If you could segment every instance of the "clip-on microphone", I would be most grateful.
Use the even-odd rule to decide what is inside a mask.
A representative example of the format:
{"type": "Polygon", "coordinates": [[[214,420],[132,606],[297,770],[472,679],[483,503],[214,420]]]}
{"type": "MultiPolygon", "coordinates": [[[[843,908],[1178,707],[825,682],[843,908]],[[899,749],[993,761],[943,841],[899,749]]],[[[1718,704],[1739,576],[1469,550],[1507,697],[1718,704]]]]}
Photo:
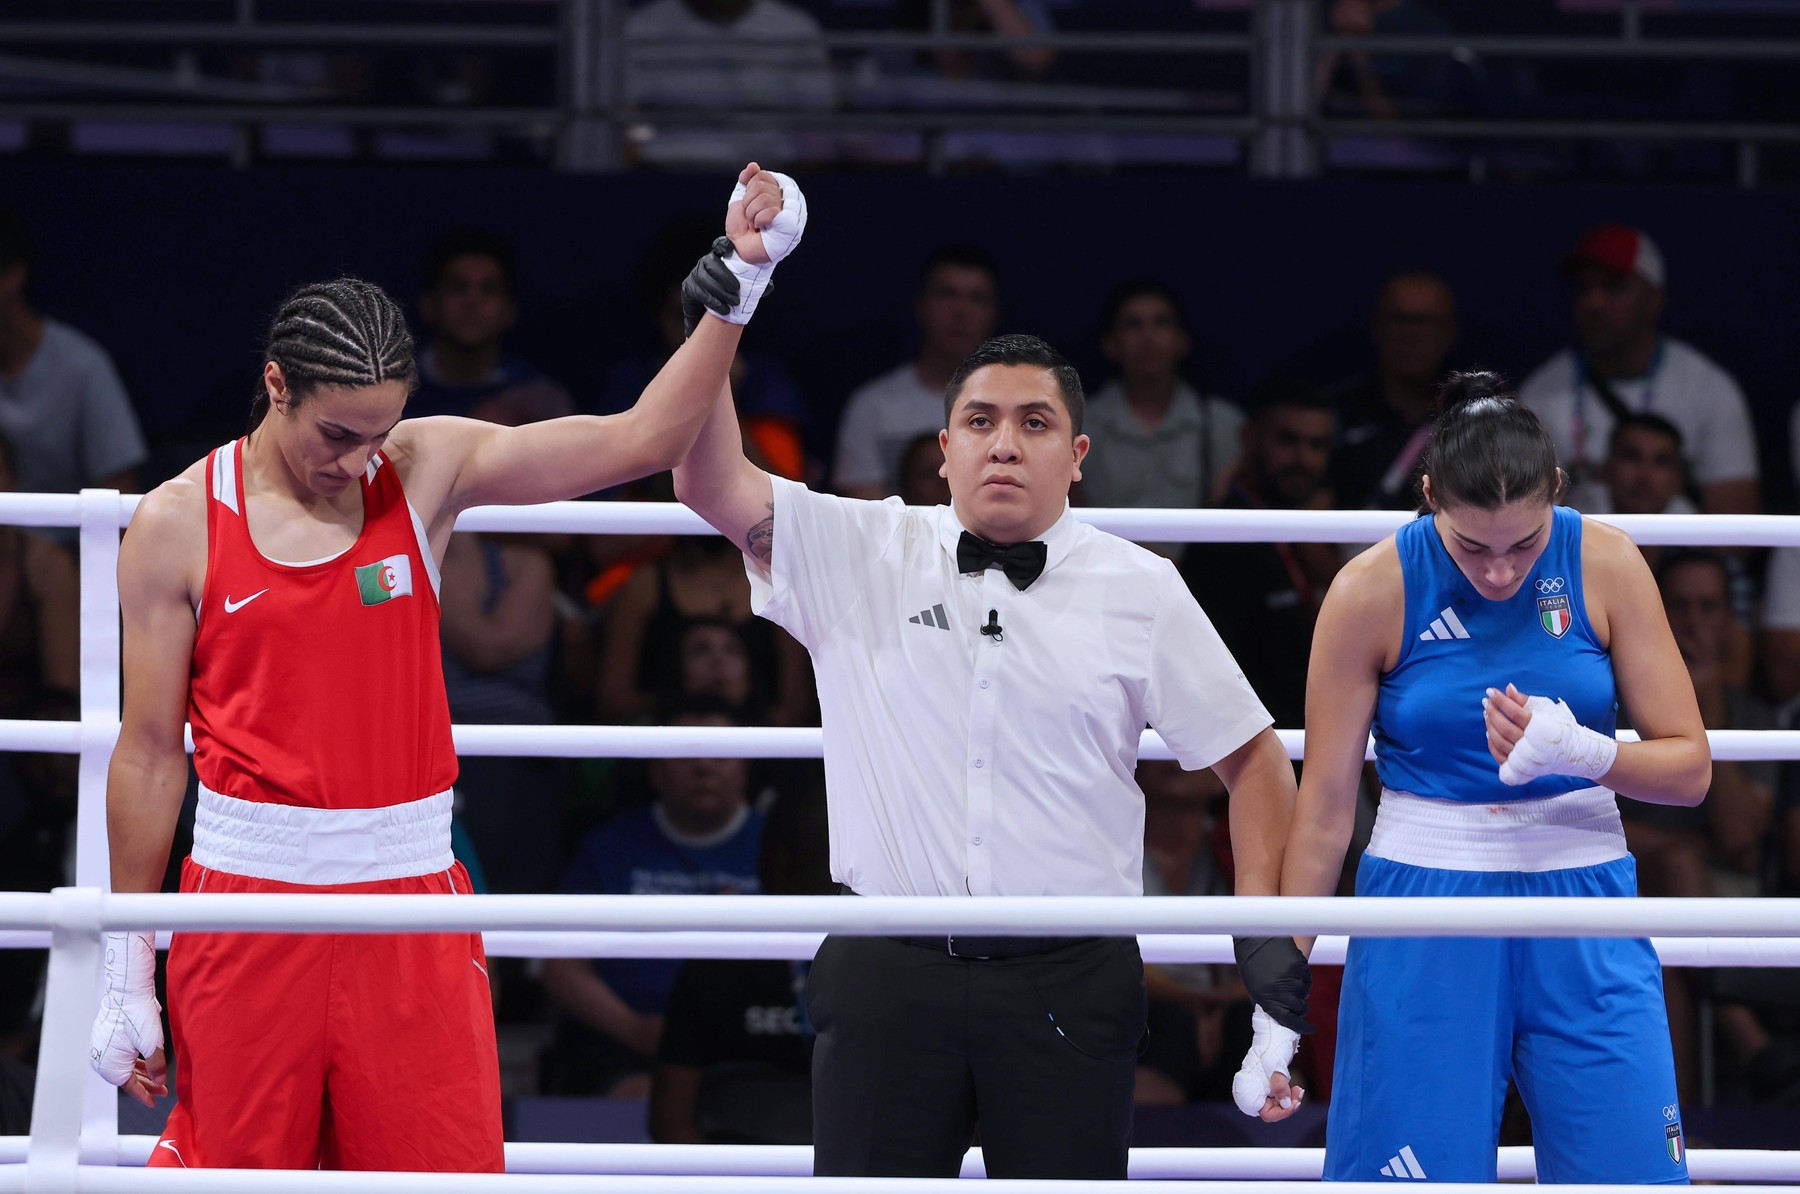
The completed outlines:
{"type": "Polygon", "coordinates": [[[997,610],[990,609],[988,623],[980,628],[980,633],[984,636],[991,636],[996,643],[1002,642],[1004,638],[1003,632],[998,620],[997,610]]]}

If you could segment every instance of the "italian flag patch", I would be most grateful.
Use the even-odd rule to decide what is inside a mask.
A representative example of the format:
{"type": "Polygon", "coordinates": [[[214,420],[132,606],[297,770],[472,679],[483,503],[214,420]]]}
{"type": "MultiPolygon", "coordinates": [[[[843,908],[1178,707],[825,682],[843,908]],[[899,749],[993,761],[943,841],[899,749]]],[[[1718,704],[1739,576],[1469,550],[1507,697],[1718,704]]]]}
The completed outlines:
{"type": "Polygon", "coordinates": [[[1683,1156],[1683,1139],[1680,1124],[1668,1124],[1665,1131],[1665,1138],[1666,1148],[1672,1162],[1679,1164],[1683,1156]]]}
{"type": "Polygon", "coordinates": [[[362,604],[366,606],[377,605],[413,592],[410,558],[403,553],[370,564],[357,566],[354,571],[362,604]]]}

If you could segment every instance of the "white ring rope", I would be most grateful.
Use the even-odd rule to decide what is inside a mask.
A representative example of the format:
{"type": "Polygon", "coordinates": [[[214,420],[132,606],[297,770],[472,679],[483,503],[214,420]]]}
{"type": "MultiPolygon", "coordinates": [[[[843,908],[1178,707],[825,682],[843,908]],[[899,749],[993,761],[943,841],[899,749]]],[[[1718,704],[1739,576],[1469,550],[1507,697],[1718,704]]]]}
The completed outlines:
{"type": "MultiPolygon", "coordinates": [[[[1293,542],[1374,543],[1415,516],[1405,511],[1352,511],[1083,508],[1075,508],[1076,517],[1125,538],[1163,542],[1293,542]]],[[[679,503],[565,501],[527,507],[483,506],[464,511],[456,524],[463,530],[527,533],[628,534],[714,534],[712,527],[679,503]]],[[[1800,518],[1780,515],[1694,515],[1598,515],[1596,520],[1619,526],[1642,545],[1800,547],[1800,518]]],[[[0,495],[0,524],[67,527],[80,525],[80,495],[7,493],[0,495]]],[[[117,526],[126,526],[140,499],[137,495],[117,495],[117,526]]],[[[105,495],[112,491],[89,490],[88,494],[105,495]]]]}
{"type": "Polygon", "coordinates": [[[1800,937],[1800,899],[1753,898],[1427,897],[1400,899],[1361,897],[888,897],[855,899],[827,896],[733,895],[472,895],[468,896],[303,894],[108,894],[92,888],[61,888],[52,893],[0,893],[0,929],[169,929],[173,931],[335,933],[608,930],[658,935],[683,932],[832,932],[856,935],[1124,935],[1210,932],[1244,936],[1334,934],[1403,937],[1800,937]]]}
{"type": "MultiPolygon", "coordinates": [[[[790,1176],[473,1174],[383,1173],[277,1170],[242,1171],[81,1167],[77,1189],[83,1194],[246,1194],[438,1194],[725,1194],[950,1194],[968,1190],[959,1179],[810,1177],[799,1184],[790,1176]]],[[[1242,1181],[1148,1179],[1115,1181],[989,1179],[982,1188],[988,1194],[1245,1194],[1242,1181]]],[[[1277,1180],[1256,1184],[1254,1194],[1393,1194],[1393,1183],[1349,1182],[1324,1185],[1316,1181],[1277,1180]]],[[[1558,1194],[1644,1194],[1642,1185],[1558,1185],[1558,1194]]],[[[1492,1184],[1431,1183],[1433,1194],[1502,1194],[1502,1188],[1492,1184]]],[[[25,1194],[23,1165],[0,1169],[0,1194],[25,1194]]],[[[1792,1185],[1757,1184],[1734,1187],[1738,1194],[1796,1194],[1792,1185]]]]}
{"type": "MultiPolygon", "coordinates": [[[[823,738],[819,728],[785,727],[700,727],[608,725],[453,725],[456,753],[473,756],[591,758],[823,758],[823,738]]],[[[0,719],[0,750],[81,753],[91,733],[109,751],[118,731],[117,724],[0,719]]],[[[1715,761],[1800,760],[1800,730],[1717,730],[1707,732],[1715,761]]],[[[1154,731],[1146,730],[1141,737],[1140,758],[1171,761],[1175,755],[1154,731]]],[[[1303,758],[1303,730],[1277,729],[1290,759],[1303,758]]],[[[1620,741],[1637,741],[1637,734],[1628,730],[1619,733],[1620,741]]],[[[1373,759],[1372,739],[1365,757],[1373,759]]],[[[186,749],[194,749],[190,733],[186,749]]]]}
{"type": "MultiPolygon", "coordinates": [[[[622,1145],[508,1145],[509,1163],[526,1176],[292,1172],[170,1171],[112,1167],[142,1162],[150,1142],[116,1136],[116,1093],[86,1070],[83,1050],[102,927],[256,931],[486,931],[495,956],[807,957],[821,933],[1143,934],[1149,960],[1229,960],[1229,934],[1325,933],[1314,960],[1341,959],[1343,934],[1411,936],[1654,936],[1667,964],[1791,965],[1800,959],[1800,900],[1292,899],[1251,898],[895,900],[775,897],[105,895],[104,768],[119,729],[118,536],[140,498],[91,489],[79,495],[0,494],[0,524],[81,528],[82,683],[80,722],[0,721],[0,749],[79,754],[81,761],[77,886],[52,893],[0,893],[0,948],[40,946],[48,929],[54,941],[31,1138],[0,1141],[0,1191],[343,1191],[632,1190],[790,1194],[810,1155],[762,1153],[757,1161],[722,1150],[622,1145]],[[763,1176],[725,1176],[715,1167],[729,1158],[736,1169],[786,1165],[763,1176]],[[614,1176],[574,1175],[600,1165],[614,1176]],[[704,1166],[679,1175],[648,1172],[704,1166]]],[[[686,729],[603,726],[457,726],[459,754],[579,757],[820,757],[817,729],[686,729]]],[[[1374,543],[1409,519],[1403,512],[1083,510],[1077,516],[1116,535],[1163,541],[1374,543]]],[[[1139,1149],[1131,1184],[1058,1181],[998,1184],[1050,1194],[1238,1190],[1232,1179],[1267,1177],[1258,1194],[1316,1190],[1319,1150],[1139,1149]]],[[[483,507],[464,513],[461,529],[510,532],[708,534],[712,530],[681,505],[565,501],[538,507],[483,507]]],[[[1607,518],[1645,545],[1800,546],[1800,518],[1765,516],[1622,516],[1607,518]]],[[[1689,1156],[1697,1180],[1782,1181],[1800,1178],[1800,1153],[1699,1151],[1689,1156]]],[[[1800,759],[1800,732],[1714,731],[1710,736],[1718,760],[1800,759]]],[[[808,1193],[948,1191],[942,1180],[807,1179],[808,1193]]],[[[1529,1150],[1500,1150],[1503,1178],[1530,1176],[1529,1150]]],[[[1160,738],[1145,734],[1143,758],[1170,758],[1160,738]]],[[[1344,1183],[1337,1194],[1376,1194],[1386,1183],[1344,1183]]],[[[1300,757],[1301,732],[1283,730],[1289,755],[1300,757]]]]}
{"type": "MultiPolygon", "coordinates": [[[[805,1177],[811,1174],[813,1150],[810,1145],[669,1145],[625,1143],[589,1144],[510,1142],[505,1146],[508,1173],[763,1176],[805,1177]]],[[[1172,1179],[1317,1181],[1323,1172],[1323,1148],[1199,1147],[1133,1148],[1128,1171],[1134,1182],[1172,1179]]],[[[1800,1151],[1701,1149],[1687,1151],[1690,1176],[1695,1182],[1800,1182],[1800,1151]]],[[[1534,1150],[1529,1145],[1498,1148],[1498,1175],[1501,1181],[1532,1180],[1535,1176],[1534,1150]]],[[[148,1161],[156,1136],[120,1136],[120,1164],[141,1165],[148,1161]]],[[[0,1166],[25,1161],[28,1137],[0,1137],[0,1166]]],[[[977,1146],[966,1153],[961,1172],[963,1179],[986,1176],[982,1150],[977,1146]]]]}
{"type": "MultiPolygon", "coordinates": [[[[824,933],[766,931],[653,933],[612,931],[527,932],[485,931],[484,948],[488,956],[540,959],[564,957],[622,959],[641,958],[810,960],[815,956],[824,933]]],[[[1701,967],[1800,968],[1800,938],[1694,937],[1651,937],[1651,943],[1664,967],[1701,967]]],[[[1142,959],[1151,964],[1211,963],[1236,965],[1231,936],[1214,934],[1138,934],[1142,959]]],[[[1319,936],[1309,958],[1316,965],[1343,965],[1349,938],[1341,935],[1319,936]]],[[[49,949],[52,935],[46,930],[9,930],[0,933],[0,949],[49,949]]],[[[158,947],[167,950],[170,932],[157,933],[158,947]]]]}

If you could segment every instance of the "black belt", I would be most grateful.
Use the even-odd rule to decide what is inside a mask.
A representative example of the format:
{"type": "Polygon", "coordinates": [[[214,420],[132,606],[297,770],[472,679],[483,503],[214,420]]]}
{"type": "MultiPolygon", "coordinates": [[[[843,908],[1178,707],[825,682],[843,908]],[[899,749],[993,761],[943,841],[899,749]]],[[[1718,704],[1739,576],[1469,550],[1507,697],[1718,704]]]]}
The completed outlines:
{"type": "Polygon", "coordinates": [[[895,936],[888,939],[905,944],[947,953],[951,956],[967,959],[992,960],[1044,954],[1072,946],[1100,941],[1100,937],[1032,937],[945,935],[941,936],[895,936]]]}
{"type": "MultiPolygon", "coordinates": [[[[1072,946],[1102,940],[1096,936],[1073,937],[1042,936],[1036,937],[949,935],[926,936],[892,936],[886,939],[912,946],[945,952],[951,956],[968,959],[1001,959],[1044,954],[1072,946]]],[[[859,894],[847,885],[839,884],[840,894],[855,896],[859,894]]]]}

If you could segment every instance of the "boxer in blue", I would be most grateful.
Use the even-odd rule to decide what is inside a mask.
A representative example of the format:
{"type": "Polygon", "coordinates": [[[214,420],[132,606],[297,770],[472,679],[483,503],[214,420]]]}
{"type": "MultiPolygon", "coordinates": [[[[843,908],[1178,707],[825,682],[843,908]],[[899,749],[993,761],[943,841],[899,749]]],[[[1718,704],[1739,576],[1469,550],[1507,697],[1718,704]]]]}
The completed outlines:
{"type": "MultiPolygon", "coordinates": [[[[1564,482],[1547,432],[1490,374],[1452,375],[1421,477],[1422,516],[1345,566],[1322,606],[1310,664],[1305,769],[1283,871],[1283,894],[1326,894],[1334,890],[1350,834],[1367,733],[1373,728],[1383,799],[1357,878],[1358,895],[1634,896],[1635,866],[1626,849],[1614,794],[1661,804],[1697,805],[1709,787],[1711,759],[1696,701],[1647,565],[1624,533],[1554,504],[1564,482]],[[1642,741],[1614,740],[1621,703],[1642,741]]],[[[1618,939],[1353,939],[1344,980],[1325,1179],[1495,1182],[1498,1127],[1508,1079],[1515,1079],[1532,1118],[1540,1183],[1686,1183],[1685,1150],[1657,957],[1647,941],[1618,939]]]]}

